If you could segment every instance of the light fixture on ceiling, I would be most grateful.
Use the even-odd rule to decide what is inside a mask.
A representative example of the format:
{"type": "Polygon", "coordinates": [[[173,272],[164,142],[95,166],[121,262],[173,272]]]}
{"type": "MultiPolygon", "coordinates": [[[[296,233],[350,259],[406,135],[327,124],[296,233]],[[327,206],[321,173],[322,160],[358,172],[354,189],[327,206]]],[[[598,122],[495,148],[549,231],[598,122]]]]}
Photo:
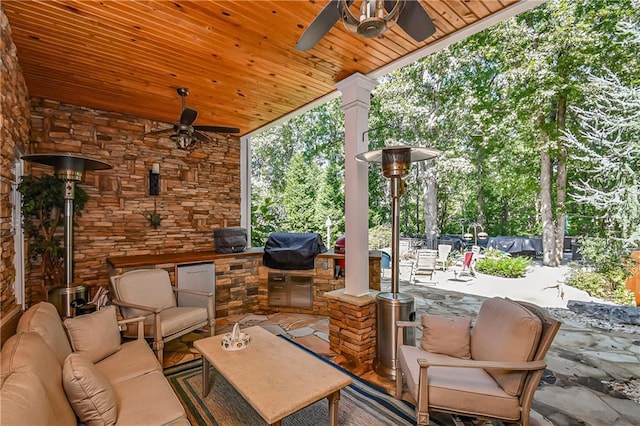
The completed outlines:
{"type": "Polygon", "coordinates": [[[198,141],[197,137],[192,134],[186,133],[177,133],[170,136],[170,139],[175,142],[180,149],[190,150],[193,149],[198,141]]]}
{"type": "Polygon", "coordinates": [[[346,0],[339,0],[338,5],[339,14],[346,29],[352,33],[356,33],[366,38],[380,37],[385,31],[396,23],[404,6],[405,0],[394,0],[392,9],[387,12],[384,0],[363,0],[361,4],[358,18],[350,10],[346,0]]]}

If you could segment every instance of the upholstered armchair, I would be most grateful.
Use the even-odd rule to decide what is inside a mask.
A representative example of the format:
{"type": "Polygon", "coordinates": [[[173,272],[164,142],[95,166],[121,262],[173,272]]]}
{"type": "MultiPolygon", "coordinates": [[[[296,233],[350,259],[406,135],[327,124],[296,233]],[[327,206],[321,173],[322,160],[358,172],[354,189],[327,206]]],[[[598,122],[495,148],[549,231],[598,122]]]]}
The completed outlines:
{"type": "MultiPolygon", "coordinates": [[[[121,315],[125,319],[141,316],[145,316],[144,329],[145,338],[150,339],[158,360],[162,365],[164,344],[185,334],[200,328],[208,328],[210,337],[215,334],[215,323],[214,298],[213,293],[183,289],[172,286],[168,272],[162,269],[142,269],[127,272],[121,275],[111,277],[111,284],[113,296],[112,303],[119,307],[121,315]],[[200,296],[207,301],[207,308],[201,307],[178,306],[176,295],[181,293],[200,296]]],[[[125,336],[135,335],[137,330],[127,328],[125,336]]]]}
{"type": "Polygon", "coordinates": [[[531,304],[496,297],[484,301],[472,329],[471,318],[449,318],[425,315],[419,323],[401,321],[397,322],[398,330],[396,389],[397,399],[402,397],[404,375],[409,393],[415,400],[417,424],[428,425],[430,412],[443,412],[468,416],[486,420],[498,419],[507,424],[529,425],[529,415],[533,396],[546,366],[544,358],[560,326],[558,321],[550,317],[543,309],[531,304]],[[403,327],[421,326],[423,331],[419,347],[403,345],[403,327]]]}

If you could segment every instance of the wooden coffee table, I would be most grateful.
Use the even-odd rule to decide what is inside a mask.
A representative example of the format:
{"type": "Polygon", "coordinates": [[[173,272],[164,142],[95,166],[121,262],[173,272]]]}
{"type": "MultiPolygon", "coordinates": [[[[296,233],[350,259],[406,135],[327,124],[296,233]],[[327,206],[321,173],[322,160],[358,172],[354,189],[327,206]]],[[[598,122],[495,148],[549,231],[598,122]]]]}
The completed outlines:
{"type": "Polygon", "coordinates": [[[209,391],[209,371],[211,366],[231,384],[268,424],[280,425],[282,419],[324,398],[329,400],[329,425],[337,425],[340,390],[353,382],[349,376],[296,346],[258,326],[241,330],[251,336],[250,345],[245,349],[238,351],[226,351],[221,348],[222,335],[215,336],[195,341],[194,346],[202,354],[203,368],[203,395],[207,395],[209,391]]]}

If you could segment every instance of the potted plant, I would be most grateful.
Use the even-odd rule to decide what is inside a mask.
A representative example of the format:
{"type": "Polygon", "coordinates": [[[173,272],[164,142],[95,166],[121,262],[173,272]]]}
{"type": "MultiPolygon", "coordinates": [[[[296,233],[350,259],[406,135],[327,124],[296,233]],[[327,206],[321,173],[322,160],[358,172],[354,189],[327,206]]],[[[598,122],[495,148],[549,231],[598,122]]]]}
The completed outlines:
{"type": "MultiPolygon", "coordinates": [[[[61,229],[64,225],[64,182],[54,176],[46,175],[41,177],[31,176],[24,176],[18,186],[18,190],[22,195],[23,226],[28,243],[28,256],[30,260],[35,261],[41,259],[42,284],[46,290],[64,283],[64,236],[61,229]]],[[[80,215],[88,199],[87,192],[76,185],[74,200],[74,215],[80,215]]]]}

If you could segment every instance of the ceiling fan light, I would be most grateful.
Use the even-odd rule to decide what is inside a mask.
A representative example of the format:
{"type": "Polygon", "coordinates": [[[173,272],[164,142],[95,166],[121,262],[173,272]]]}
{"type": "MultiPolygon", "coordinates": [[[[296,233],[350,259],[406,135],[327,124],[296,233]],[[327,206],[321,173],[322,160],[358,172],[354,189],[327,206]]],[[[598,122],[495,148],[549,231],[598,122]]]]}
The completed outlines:
{"type": "Polygon", "coordinates": [[[197,138],[193,135],[181,133],[170,135],[170,139],[176,143],[179,149],[192,149],[197,142],[197,138]]]}
{"type": "Polygon", "coordinates": [[[356,33],[366,38],[380,37],[386,30],[395,24],[399,17],[404,5],[405,0],[396,0],[392,9],[387,13],[382,0],[363,0],[360,9],[359,19],[350,11],[346,0],[339,0],[338,5],[339,13],[344,26],[349,32],[356,33]]]}

